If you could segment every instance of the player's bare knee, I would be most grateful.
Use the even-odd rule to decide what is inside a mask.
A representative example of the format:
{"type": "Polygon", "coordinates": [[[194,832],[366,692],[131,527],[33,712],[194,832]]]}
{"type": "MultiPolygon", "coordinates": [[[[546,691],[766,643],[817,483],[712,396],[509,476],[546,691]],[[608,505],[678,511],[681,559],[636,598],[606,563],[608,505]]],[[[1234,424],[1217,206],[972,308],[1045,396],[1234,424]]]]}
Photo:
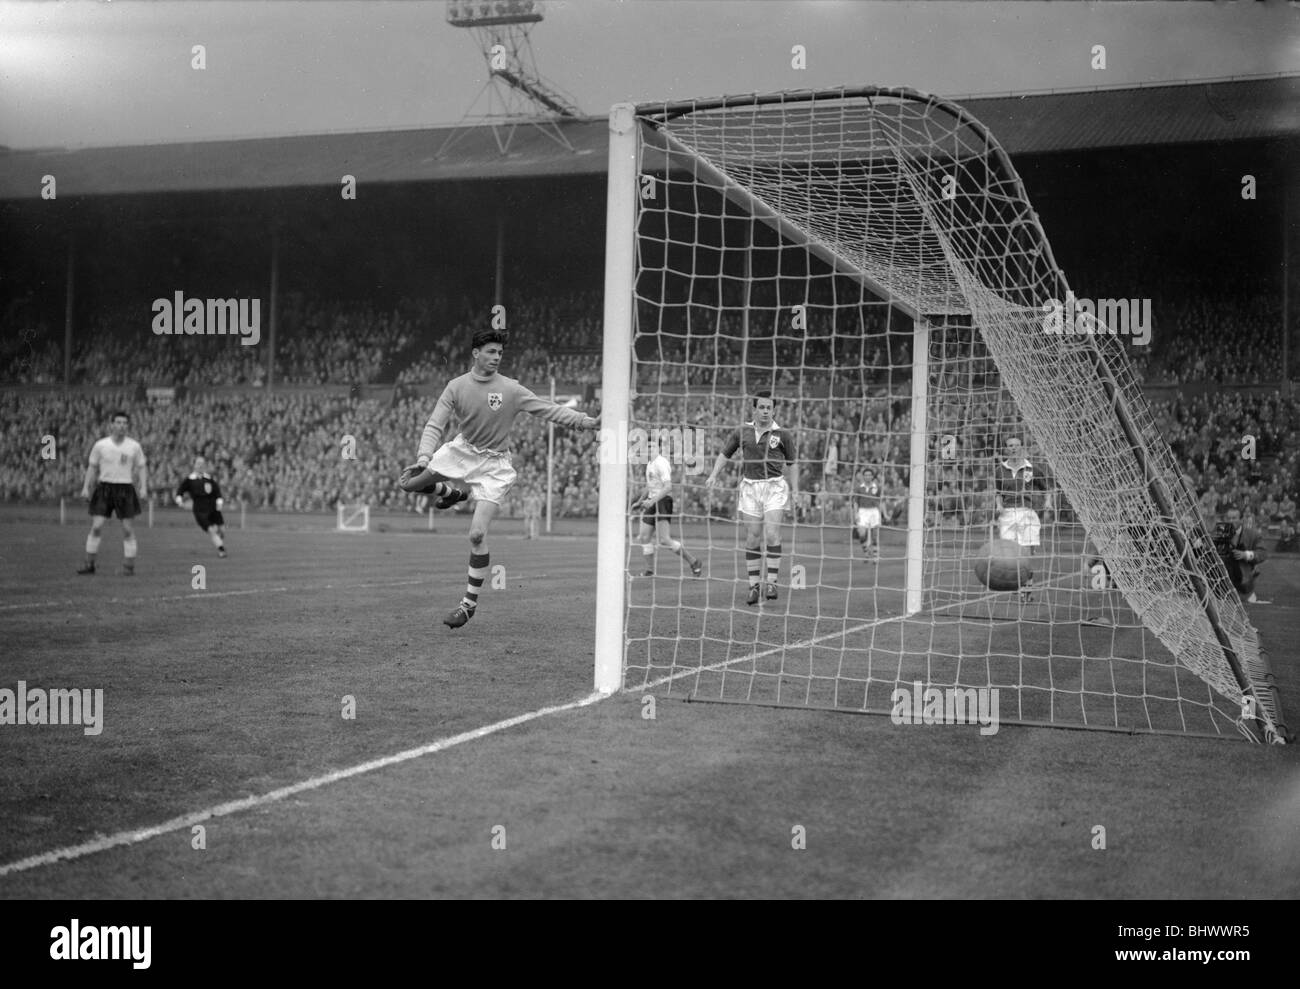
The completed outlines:
{"type": "Polygon", "coordinates": [[[479,527],[472,527],[469,532],[469,540],[473,548],[478,549],[482,546],[486,536],[485,530],[479,527]]]}

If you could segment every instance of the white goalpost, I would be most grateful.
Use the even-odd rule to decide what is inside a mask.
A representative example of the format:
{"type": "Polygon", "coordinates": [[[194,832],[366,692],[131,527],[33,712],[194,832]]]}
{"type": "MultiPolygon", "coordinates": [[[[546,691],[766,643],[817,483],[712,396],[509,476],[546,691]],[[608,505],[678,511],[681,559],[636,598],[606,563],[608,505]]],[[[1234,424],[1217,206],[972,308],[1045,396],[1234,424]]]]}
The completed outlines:
{"type": "Polygon", "coordinates": [[[788,705],[888,714],[899,690],[998,691],[1003,723],[1286,740],[1288,732],[1261,644],[1132,373],[1123,343],[1098,322],[1077,333],[1044,317],[1071,293],[1016,171],[993,135],[960,106],[912,90],[866,87],[616,107],[611,111],[596,638],[596,688],[601,691],[661,689],[703,700],[788,705]],[[772,390],[780,424],[794,434],[803,490],[817,497],[816,507],[789,506],[782,531],[779,600],[747,606],[743,540],[732,492],[711,498],[695,475],[673,473],[681,539],[707,562],[703,579],[678,572],[638,582],[629,578],[627,497],[629,429],[695,428],[707,434],[709,463],[748,415],[750,394],[772,390]],[[977,579],[975,564],[998,527],[997,463],[1014,438],[1032,466],[1031,508],[1041,520],[1041,539],[1027,554],[1028,586],[998,591],[977,579]],[[880,486],[883,527],[859,550],[854,509],[868,468],[880,486]]]}

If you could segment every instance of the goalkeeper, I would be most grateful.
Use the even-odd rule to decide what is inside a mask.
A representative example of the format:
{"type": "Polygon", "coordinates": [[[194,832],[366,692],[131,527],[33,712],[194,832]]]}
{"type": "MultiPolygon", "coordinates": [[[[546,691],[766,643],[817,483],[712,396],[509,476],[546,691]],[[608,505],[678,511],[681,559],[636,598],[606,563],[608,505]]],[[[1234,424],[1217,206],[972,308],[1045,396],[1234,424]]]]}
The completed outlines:
{"type": "Polygon", "coordinates": [[[472,370],[452,380],[445,388],[423,430],[416,463],[403,470],[399,484],[404,490],[437,496],[436,508],[445,509],[473,495],[476,500],[469,532],[470,552],[467,589],[459,605],[442,621],[453,629],[464,626],[475,613],[479,591],[490,569],[487,533],[503,499],[517,478],[509,448],[511,427],[519,411],[559,424],[586,429],[598,429],[598,419],[540,398],[516,381],[498,373],[508,335],[504,331],[482,330],[472,336],[472,370]],[[460,432],[449,442],[439,445],[446,427],[453,417],[460,423],[460,432]]]}

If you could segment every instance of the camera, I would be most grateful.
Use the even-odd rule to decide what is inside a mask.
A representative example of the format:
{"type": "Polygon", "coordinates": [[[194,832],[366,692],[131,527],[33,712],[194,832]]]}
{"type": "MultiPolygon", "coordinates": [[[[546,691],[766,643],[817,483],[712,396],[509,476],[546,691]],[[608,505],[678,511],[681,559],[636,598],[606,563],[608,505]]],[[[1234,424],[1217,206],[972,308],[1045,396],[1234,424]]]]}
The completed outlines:
{"type": "Polygon", "coordinates": [[[1227,559],[1231,559],[1235,541],[1235,528],[1231,522],[1218,522],[1215,527],[1213,538],[1214,545],[1221,556],[1227,559]]]}

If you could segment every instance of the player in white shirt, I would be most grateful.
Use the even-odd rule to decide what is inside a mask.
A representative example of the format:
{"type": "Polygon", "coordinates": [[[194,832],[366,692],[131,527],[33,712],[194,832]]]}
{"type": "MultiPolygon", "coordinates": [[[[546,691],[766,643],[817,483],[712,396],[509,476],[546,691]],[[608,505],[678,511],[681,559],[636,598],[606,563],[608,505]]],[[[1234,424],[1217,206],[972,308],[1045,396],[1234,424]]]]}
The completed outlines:
{"type": "Polygon", "coordinates": [[[124,533],[124,575],[133,575],[138,548],[131,520],[140,513],[140,499],[147,497],[147,472],[145,455],[139,443],[125,434],[130,420],[126,412],[118,411],[111,416],[111,435],[96,442],[92,448],[81,495],[90,501],[89,512],[92,517],[92,529],[86,540],[86,559],[78,574],[87,575],[94,574],[96,558],[100,545],[102,529],[108,517],[116,514],[122,521],[124,533]]]}
{"type": "Polygon", "coordinates": [[[643,576],[654,576],[654,557],[656,543],[669,549],[687,562],[694,576],[700,576],[703,566],[680,542],[672,538],[670,528],[674,509],[672,495],[672,470],[670,462],[661,454],[656,454],[646,465],[646,492],[632,504],[633,511],[642,510],[638,540],[642,545],[645,567],[643,576]]]}

